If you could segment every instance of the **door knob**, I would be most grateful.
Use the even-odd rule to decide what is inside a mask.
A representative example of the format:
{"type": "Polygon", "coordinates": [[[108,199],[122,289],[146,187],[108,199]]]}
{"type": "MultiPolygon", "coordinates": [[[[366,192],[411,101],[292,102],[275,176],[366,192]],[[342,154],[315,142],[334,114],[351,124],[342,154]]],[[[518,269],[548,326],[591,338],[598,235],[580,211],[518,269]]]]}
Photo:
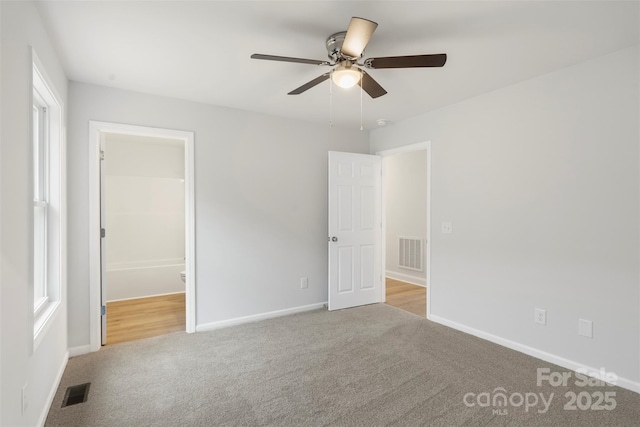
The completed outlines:
{"type": "Polygon", "coordinates": [[[338,238],[334,236],[331,238],[332,242],[337,242],[338,240],[338,238]]]}

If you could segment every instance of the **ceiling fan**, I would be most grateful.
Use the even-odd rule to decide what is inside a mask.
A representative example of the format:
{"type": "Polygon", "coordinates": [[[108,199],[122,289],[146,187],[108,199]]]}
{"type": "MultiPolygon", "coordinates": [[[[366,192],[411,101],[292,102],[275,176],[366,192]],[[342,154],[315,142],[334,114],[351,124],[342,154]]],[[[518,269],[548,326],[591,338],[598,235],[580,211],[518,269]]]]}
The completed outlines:
{"type": "Polygon", "coordinates": [[[308,82],[288,93],[290,95],[298,95],[319,84],[331,78],[336,85],[347,89],[357,84],[372,98],[377,98],[387,93],[362,67],[369,69],[405,68],[428,67],[443,67],[447,59],[447,54],[434,54],[403,56],[366,58],[362,63],[357,62],[362,58],[365,48],[378,24],[372,21],[357,17],[353,17],[347,30],[333,34],[327,38],[326,45],[329,61],[259,54],[252,54],[251,58],[256,59],[269,60],[335,67],[330,71],[308,82]]]}

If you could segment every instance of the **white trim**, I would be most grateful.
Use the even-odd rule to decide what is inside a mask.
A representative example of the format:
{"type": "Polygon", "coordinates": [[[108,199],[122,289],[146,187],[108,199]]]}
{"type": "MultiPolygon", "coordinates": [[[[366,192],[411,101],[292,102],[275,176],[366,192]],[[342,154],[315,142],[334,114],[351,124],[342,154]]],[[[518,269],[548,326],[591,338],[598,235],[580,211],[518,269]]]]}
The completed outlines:
{"type": "MultiPolygon", "coordinates": [[[[556,365],[575,371],[586,368],[590,372],[598,372],[600,369],[593,368],[572,360],[531,347],[461,324],[436,315],[432,315],[430,320],[432,321],[497,344],[556,365]]],[[[616,385],[625,389],[640,393],[640,382],[636,382],[628,379],[619,377],[616,385]]]]}
{"type": "Polygon", "coordinates": [[[431,289],[432,285],[431,278],[431,223],[432,201],[431,195],[432,195],[431,187],[432,177],[432,158],[431,141],[425,142],[427,153],[427,200],[427,217],[426,219],[427,223],[425,247],[426,257],[426,274],[425,272],[427,290],[426,291],[427,304],[426,311],[426,318],[431,319],[431,289]]]}
{"type": "Polygon", "coordinates": [[[177,292],[171,292],[159,294],[156,294],[145,296],[126,298],[110,300],[107,301],[107,303],[114,302],[127,301],[141,299],[157,297],[164,296],[180,294],[182,294],[187,293],[184,291],[181,291],[177,292]]]}
{"type": "Polygon", "coordinates": [[[99,128],[90,121],[89,138],[89,175],[88,179],[89,195],[89,309],[90,345],[91,351],[97,351],[101,346],[101,321],[100,316],[101,296],[100,283],[101,277],[100,238],[97,230],[100,230],[100,180],[99,176],[100,172],[100,147],[99,128]]]}
{"type": "Polygon", "coordinates": [[[93,352],[90,345],[82,345],[84,346],[72,347],[74,348],[69,348],[68,353],[70,358],[79,356],[93,352]]]}
{"type": "Polygon", "coordinates": [[[33,348],[35,352],[46,335],[50,327],[54,322],[60,311],[61,301],[57,300],[45,305],[45,306],[34,319],[34,328],[33,348]]]}
{"type": "Polygon", "coordinates": [[[62,363],[56,375],[56,377],[50,390],[36,425],[39,426],[44,426],[49,412],[57,391],[61,381],[63,375],[66,368],[69,357],[69,352],[65,352],[62,363]]]}
{"type": "Polygon", "coordinates": [[[185,147],[185,235],[186,275],[187,279],[185,284],[186,300],[186,332],[193,333],[196,329],[196,296],[195,251],[195,145],[193,132],[159,128],[112,123],[91,120],[89,124],[89,216],[90,296],[89,306],[90,320],[90,346],[92,351],[96,351],[101,347],[100,290],[100,275],[101,271],[100,254],[100,239],[98,231],[100,227],[100,188],[99,184],[100,166],[100,132],[176,139],[184,141],[185,147]]]}
{"type": "Polygon", "coordinates": [[[388,270],[384,273],[386,277],[392,279],[419,286],[426,288],[426,279],[413,276],[388,270]]]}
{"type": "MultiPolygon", "coordinates": [[[[431,182],[432,172],[431,159],[432,155],[431,146],[431,141],[423,141],[425,142],[414,143],[391,149],[383,150],[376,152],[376,155],[383,157],[409,152],[422,150],[426,150],[427,154],[427,162],[426,166],[427,178],[427,192],[426,196],[427,206],[426,229],[425,249],[426,275],[425,281],[426,291],[426,318],[431,319],[431,243],[431,182]]],[[[382,165],[383,176],[382,207],[382,221],[383,225],[382,232],[382,262],[386,264],[386,220],[384,192],[385,180],[385,163],[383,160],[382,165]]],[[[381,302],[385,302],[386,298],[386,285],[383,280],[381,302]]]]}
{"type": "Polygon", "coordinates": [[[196,256],[195,247],[195,154],[195,144],[193,131],[186,133],[187,139],[185,142],[185,218],[186,222],[185,233],[187,237],[187,242],[185,242],[186,274],[186,281],[185,285],[186,295],[186,333],[194,333],[196,330],[196,277],[195,260],[196,256]]]}
{"type": "MultiPolygon", "coordinates": [[[[386,190],[386,163],[384,160],[384,156],[379,153],[375,153],[381,157],[381,181],[380,190],[381,218],[380,216],[381,224],[381,248],[380,269],[381,273],[386,270],[386,247],[387,243],[386,234],[386,196],[385,198],[386,190]]],[[[382,303],[386,302],[386,280],[381,280],[380,302],[382,303]]]]}
{"type": "Polygon", "coordinates": [[[139,270],[159,268],[170,267],[185,266],[185,259],[181,257],[180,258],[162,259],[150,260],[144,261],[122,262],[112,263],[108,265],[106,271],[120,271],[139,270]]]}
{"type": "MultiPolygon", "coordinates": [[[[54,99],[57,106],[62,113],[63,107],[63,103],[60,101],[62,98],[58,92],[52,80],[47,73],[46,68],[42,62],[39,58],[34,48],[31,46],[31,58],[32,66],[35,65],[37,72],[42,80],[45,86],[44,87],[40,86],[38,88],[38,93],[45,89],[52,94],[54,99]]],[[[34,87],[33,82],[32,80],[32,87],[34,87]]]]}
{"type": "Polygon", "coordinates": [[[303,312],[324,308],[326,307],[327,302],[301,306],[280,310],[253,315],[241,317],[204,324],[197,325],[196,330],[197,332],[201,332],[214,330],[232,326],[264,320],[272,318],[280,317],[303,312]]]}
{"type": "Polygon", "coordinates": [[[136,270],[148,270],[161,268],[178,267],[183,267],[187,265],[184,263],[177,263],[175,264],[171,264],[157,265],[141,267],[133,267],[115,268],[111,268],[107,267],[106,271],[109,272],[133,271],[136,270]]]}
{"type": "Polygon", "coordinates": [[[404,153],[426,149],[430,149],[431,141],[425,141],[423,142],[415,143],[394,148],[379,151],[374,154],[384,157],[404,153]]]}
{"type": "MultiPolygon", "coordinates": [[[[33,328],[33,340],[29,348],[30,354],[34,353],[59,313],[66,304],[67,276],[67,240],[66,157],[66,114],[65,105],[56,87],[47,72],[46,68],[38,56],[35,49],[30,47],[31,63],[30,84],[33,104],[33,92],[35,91],[47,110],[46,127],[47,139],[46,170],[47,180],[46,201],[39,201],[34,203],[48,209],[52,207],[58,210],[58,218],[46,216],[47,226],[45,243],[48,254],[46,258],[46,287],[48,300],[40,309],[36,310],[30,320],[30,324],[33,328]]],[[[29,290],[29,298],[33,305],[34,290],[32,285],[29,290]]],[[[33,272],[33,262],[30,267],[33,272]]]]}

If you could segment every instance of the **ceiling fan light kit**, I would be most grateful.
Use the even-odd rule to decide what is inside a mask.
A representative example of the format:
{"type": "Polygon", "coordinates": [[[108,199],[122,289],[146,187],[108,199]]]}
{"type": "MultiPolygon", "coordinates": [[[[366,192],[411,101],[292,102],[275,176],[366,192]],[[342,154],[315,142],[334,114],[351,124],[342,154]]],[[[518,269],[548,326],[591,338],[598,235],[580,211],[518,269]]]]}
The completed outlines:
{"type": "Polygon", "coordinates": [[[351,64],[347,61],[343,61],[332,73],[332,79],[334,83],[338,86],[342,88],[349,88],[355,85],[360,82],[362,75],[361,71],[356,68],[351,66],[351,64]]]}
{"type": "Polygon", "coordinates": [[[388,93],[362,68],[374,69],[397,68],[443,67],[447,59],[447,54],[436,54],[386,57],[368,58],[361,63],[357,62],[364,56],[364,50],[378,25],[374,22],[363,18],[353,17],[347,30],[333,34],[327,38],[326,45],[329,61],[259,54],[253,54],[250,58],[257,59],[299,63],[334,67],[332,71],[323,74],[288,93],[290,95],[298,95],[330,78],[338,86],[342,88],[348,88],[357,84],[372,98],[377,98],[388,93]]]}

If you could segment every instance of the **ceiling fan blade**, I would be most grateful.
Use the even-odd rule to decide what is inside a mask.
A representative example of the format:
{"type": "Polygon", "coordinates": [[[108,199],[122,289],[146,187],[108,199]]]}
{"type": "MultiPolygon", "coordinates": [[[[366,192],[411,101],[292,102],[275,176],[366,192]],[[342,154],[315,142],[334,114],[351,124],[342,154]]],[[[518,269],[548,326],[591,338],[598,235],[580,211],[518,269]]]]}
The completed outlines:
{"type": "Polygon", "coordinates": [[[377,98],[386,94],[388,92],[383,88],[367,73],[363,70],[361,70],[362,74],[362,77],[358,84],[372,98],[377,98]]]}
{"type": "Polygon", "coordinates": [[[330,62],[326,61],[300,58],[288,57],[270,55],[258,54],[254,54],[250,56],[253,59],[269,60],[276,61],[288,62],[309,64],[314,65],[330,65],[330,62]]]}
{"type": "Polygon", "coordinates": [[[398,68],[429,67],[443,67],[447,59],[447,54],[431,54],[429,55],[421,55],[405,56],[387,57],[369,58],[366,60],[364,65],[368,68],[373,69],[398,68]]]}
{"type": "Polygon", "coordinates": [[[353,17],[350,22],[341,50],[341,52],[344,56],[356,59],[360,57],[369,41],[378,24],[372,21],[363,18],[353,17]]]}
{"type": "Polygon", "coordinates": [[[326,73],[310,81],[288,93],[288,95],[296,95],[300,94],[317,85],[325,81],[330,78],[330,73],[326,73]]]}

